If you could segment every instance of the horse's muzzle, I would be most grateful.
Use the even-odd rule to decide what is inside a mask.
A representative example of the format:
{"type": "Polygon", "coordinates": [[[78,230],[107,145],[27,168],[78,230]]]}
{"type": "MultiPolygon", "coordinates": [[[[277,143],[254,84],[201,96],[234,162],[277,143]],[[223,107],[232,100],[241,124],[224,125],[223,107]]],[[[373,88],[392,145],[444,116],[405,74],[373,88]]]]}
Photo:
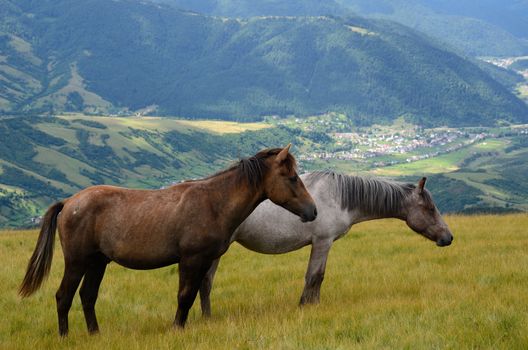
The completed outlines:
{"type": "Polygon", "coordinates": [[[449,236],[440,238],[436,243],[438,247],[443,247],[451,245],[453,238],[452,234],[449,234],[449,236]]]}
{"type": "Polygon", "coordinates": [[[317,209],[315,205],[312,206],[306,210],[304,212],[300,217],[302,222],[310,222],[315,220],[317,216],[317,209]]]}

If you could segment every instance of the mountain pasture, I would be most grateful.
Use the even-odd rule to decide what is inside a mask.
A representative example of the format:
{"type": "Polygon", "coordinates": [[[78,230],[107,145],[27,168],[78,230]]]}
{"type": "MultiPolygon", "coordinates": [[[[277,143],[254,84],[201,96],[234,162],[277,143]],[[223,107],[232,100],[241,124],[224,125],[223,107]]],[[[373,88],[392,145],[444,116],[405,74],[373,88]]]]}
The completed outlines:
{"type": "Polygon", "coordinates": [[[528,293],[527,214],[500,216],[446,216],[455,239],[450,247],[440,248],[410,231],[405,224],[396,220],[375,221],[358,225],[331,249],[320,305],[300,308],[298,304],[310,248],[283,255],[269,256],[256,254],[234,244],[221,261],[212,295],[213,317],[208,320],[201,318],[198,302],[194,306],[185,331],[173,331],[171,325],[175,313],[178,279],[177,265],[150,271],[132,271],[111,263],[103,281],[97,306],[101,334],[91,337],[87,334],[79,298],[75,297],[70,317],[70,335],[62,341],[57,334],[55,293],[62,275],[63,261],[58,243],[50,277],[41,290],[29,299],[21,300],[16,293],[36,241],[37,231],[7,231],[0,233],[0,257],[5,265],[0,271],[1,293],[0,347],[8,349],[27,348],[124,348],[128,349],[161,348],[207,349],[212,348],[274,348],[297,349],[333,348],[337,349],[420,348],[489,348],[520,349],[528,347],[528,293]]]}
{"type": "Polygon", "coordinates": [[[303,147],[306,139],[285,128],[279,128],[263,123],[239,123],[223,121],[206,121],[153,117],[100,117],[70,114],[49,118],[45,117],[7,118],[0,120],[0,138],[6,141],[0,144],[0,227],[28,226],[30,218],[49,205],[51,201],[67,197],[83,188],[96,184],[107,184],[138,188],[157,188],[186,179],[203,177],[221,169],[240,157],[248,156],[261,149],[293,143],[296,151],[303,147]]]}

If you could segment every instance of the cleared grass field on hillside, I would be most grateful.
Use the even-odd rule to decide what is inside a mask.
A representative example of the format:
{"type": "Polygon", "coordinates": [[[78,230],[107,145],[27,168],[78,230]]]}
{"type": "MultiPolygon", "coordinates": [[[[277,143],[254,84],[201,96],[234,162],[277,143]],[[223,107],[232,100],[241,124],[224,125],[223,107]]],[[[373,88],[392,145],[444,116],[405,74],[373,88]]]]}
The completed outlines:
{"type": "Polygon", "coordinates": [[[334,246],[330,254],[320,305],[302,308],[297,307],[310,249],[277,256],[265,256],[248,251],[235,244],[222,259],[212,295],[213,318],[202,319],[196,302],[185,331],[175,331],[170,328],[176,310],[177,266],[150,271],[132,271],[111,263],[103,281],[97,308],[101,334],[90,338],[87,333],[78,295],[74,300],[70,318],[70,336],[62,341],[58,338],[54,295],[62,275],[63,261],[58,243],[50,278],[34,296],[22,301],[17,295],[17,289],[36,241],[37,231],[0,232],[0,258],[3,263],[0,272],[0,348],[161,349],[261,348],[292,349],[409,348],[413,349],[446,348],[478,348],[527,349],[528,340],[528,215],[446,217],[456,239],[451,247],[441,248],[413,233],[399,220],[386,220],[359,224],[334,246]]]}
{"type": "Polygon", "coordinates": [[[384,176],[401,176],[421,174],[427,173],[428,174],[449,173],[460,169],[460,163],[473,154],[478,152],[503,150],[507,145],[504,141],[497,139],[491,139],[477,143],[468,147],[462,148],[456,151],[430,158],[409,163],[403,163],[382,168],[378,168],[372,171],[374,174],[384,176]]]}

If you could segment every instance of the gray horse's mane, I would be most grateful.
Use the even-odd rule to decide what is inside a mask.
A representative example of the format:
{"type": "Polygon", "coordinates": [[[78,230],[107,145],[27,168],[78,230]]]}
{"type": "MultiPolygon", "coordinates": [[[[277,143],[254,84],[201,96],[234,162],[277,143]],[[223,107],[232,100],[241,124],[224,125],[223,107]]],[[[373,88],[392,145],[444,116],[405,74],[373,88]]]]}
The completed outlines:
{"type": "MultiPolygon", "coordinates": [[[[309,184],[322,180],[327,180],[336,197],[339,198],[342,209],[352,210],[357,208],[369,213],[382,214],[391,214],[398,213],[401,209],[405,199],[416,187],[414,184],[404,183],[371,177],[359,176],[351,176],[330,171],[317,171],[307,175],[305,182],[309,184]]],[[[425,205],[434,207],[434,204],[428,191],[426,189],[423,193],[425,205]]]]}

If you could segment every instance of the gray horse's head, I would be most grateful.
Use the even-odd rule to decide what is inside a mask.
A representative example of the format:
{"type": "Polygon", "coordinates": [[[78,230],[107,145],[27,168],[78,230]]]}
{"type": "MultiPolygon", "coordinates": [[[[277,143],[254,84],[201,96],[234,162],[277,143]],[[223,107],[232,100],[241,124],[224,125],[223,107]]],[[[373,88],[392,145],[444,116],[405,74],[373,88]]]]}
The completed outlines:
{"type": "Polygon", "coordinates": [[[404,206],[405,220],[408,226],[416,232],[433,241],[440,247],[451,245],[453,238],[452,234],[433,201],[430,192],[424,188],[427,179],[424,176],[419,182],[417,186],[405,200],[404,206]]]}

